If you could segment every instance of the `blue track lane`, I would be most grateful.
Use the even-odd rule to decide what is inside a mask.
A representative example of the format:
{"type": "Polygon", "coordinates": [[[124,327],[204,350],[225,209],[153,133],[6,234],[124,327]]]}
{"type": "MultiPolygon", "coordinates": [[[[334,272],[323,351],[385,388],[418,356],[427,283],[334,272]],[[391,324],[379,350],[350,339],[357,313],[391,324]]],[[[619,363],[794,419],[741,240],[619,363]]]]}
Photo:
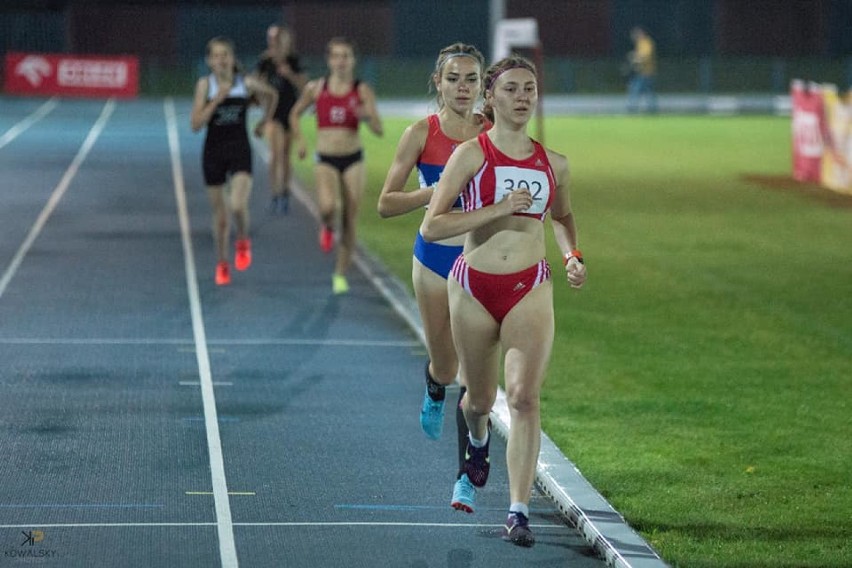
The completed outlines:
{"type": "MultiPolygon", "coordinates": [[[[74,174],[68,170],[104,109],[105,101],[61,100],[49,113],[0,147],[0,277],[7,279],[0,298],[0,564],[4,566],[150,567],[489,566],[604,566],[582,537],[566,524],[551,501],[536,492],[531,504],[538,543],[532,550],[512,547],[498,537],[508,501],[504,441],[494,438],[490,484],[478,494],[476,515],[465,515],[448,507],[456,468],[455,421],[448,411],[442,441],[430,443],[420,431],[418,418],[425,353],[416,335],[362,273],[352,269],[349,295],[334,297],[329,283],[334,258],[319,251],[314,217],[296,200],[287,216],[268,216],[266,165],[255,155],[255,190],[252,200],[254,265],[246,272],[233,272],[233,285],[222,289],[213,284],[214,261],[208,204],[200,170],[202,135],[189,132],[189,100],[176,101],[177,131],[201,321],[227,493],[227,520],[215,503],[216,483],[210,449],[211,412],[202,401],[204,378],[192,310],[163,100],[119,102],[74,174]],[[63,180],[68,185],[23,254],[21,248],[63,180]]],[[[36,111],[46,100],[0,99],[0,136],[36,111]]]]}

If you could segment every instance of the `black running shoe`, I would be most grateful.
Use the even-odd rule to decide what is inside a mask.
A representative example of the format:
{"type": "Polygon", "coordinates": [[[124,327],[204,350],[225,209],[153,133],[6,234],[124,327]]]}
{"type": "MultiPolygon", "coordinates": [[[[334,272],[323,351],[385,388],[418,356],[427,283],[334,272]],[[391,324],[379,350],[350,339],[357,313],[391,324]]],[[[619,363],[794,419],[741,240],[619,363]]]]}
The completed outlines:
{"type": "Polygon", "coordinates": [[[529,519],[523,513],[517,512],[510,512],[505,525],[502,531],[502,540],[510,542],[518,546],[527,547],[532,547],[535,543],[535,538],[529,527],[529,519]]]}
{"type": "Polygon", "coordinates": [[[468,441],[465,458],[464,467],[464,471],[473,485],[477,487],[484,487],[488,478],[490,468],[489,447],[491,439],[490,431],[489,430],[488,442],[482,448],[476,448],[468,441]]]}

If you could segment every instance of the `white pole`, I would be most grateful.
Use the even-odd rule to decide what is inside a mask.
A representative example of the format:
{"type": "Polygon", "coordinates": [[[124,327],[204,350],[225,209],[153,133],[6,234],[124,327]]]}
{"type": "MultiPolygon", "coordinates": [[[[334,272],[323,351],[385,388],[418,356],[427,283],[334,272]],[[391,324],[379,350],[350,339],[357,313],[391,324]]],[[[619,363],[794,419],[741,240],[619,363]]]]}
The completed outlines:
{"type": "Polygon", "coordinates": [[[489,40],[491,43],[491,47],[490,51],[491,55],[491,62],[496,61],[497,57],[496,52],[497,47],[495,39],[498,22],[505,19],[506,9],[506,0],[490,0],[489,17],[489,40]]]}

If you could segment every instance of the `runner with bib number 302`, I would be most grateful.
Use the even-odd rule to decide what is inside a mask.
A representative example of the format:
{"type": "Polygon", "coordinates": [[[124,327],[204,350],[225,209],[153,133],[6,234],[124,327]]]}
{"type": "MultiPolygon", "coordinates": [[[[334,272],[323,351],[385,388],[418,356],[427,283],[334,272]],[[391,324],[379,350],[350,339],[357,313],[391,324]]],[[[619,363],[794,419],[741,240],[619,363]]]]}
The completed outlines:
{"type": "Polygon", "coordinates": [[[506,394],[512,422],[507,447],[510,507],[502,538],[519,546],[533,546],[535,539],[529,527],[529,504],[540,444],[540,393],[554,338],[554,315],[550,268],[545,258],[544,220],[549,211],[556,242],[563,253],[567,282],[576,289],[584,284],[587,272],[578,246],[576,225],[568,193],[568,159],[532,140],[525,131],[537,105],[537,74],[532,62],[516,55],[493,64],[485,73],[485,113],[493,112],[493,128],[460,145],[447,162],[421,227],[422,236],[431,241],[467,233],[462,254],[455,261],[448,284],[452,330],[459,359],[461,377],[468,388],[462,408],[470,431],[465,470],[473,485],[482,487],[489,474],[489,415],[496,398],[502,354],[506,394]],[[451,207],[461,193],[463,211],[453,211],[451,207]]]}

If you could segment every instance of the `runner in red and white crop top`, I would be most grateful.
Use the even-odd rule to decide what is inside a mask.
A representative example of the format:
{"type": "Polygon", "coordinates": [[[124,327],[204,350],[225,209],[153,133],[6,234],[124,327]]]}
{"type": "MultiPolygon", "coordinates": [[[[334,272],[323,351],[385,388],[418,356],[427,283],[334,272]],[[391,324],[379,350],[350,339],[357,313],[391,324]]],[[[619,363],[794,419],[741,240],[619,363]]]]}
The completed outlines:
{"type": "Polygon", "coordinates": [[[327,76],[308,82],[290,112],[289,119],[296,154],[300,160],[307,156],[307,148],[300,124],[300,118],[310,107],[315,107],[317,127],[314,150],[316,192],[321,223],[318,242],[322,251],[329,253],[337,247],[337,255],[332,281],[332,291],[336,294],[345,294],[350,288],[345,276],[351,264],[357,239],[356,232],[358,205],[363,195],[367,177],[359,126],[362,122],[375,136],[383,136],[383,125],[377,109],[375,94],[369,85],[356,79],[354,73],[356,59],[353,42],[341,36],[328,40],[326,50],[327,76]],[[335,236],[336,222],[339,217],[339,236],[335,236]]]}
{"type": "Polygon", "coordinates": [[[502,539],[523,547],[534,546],[535,538],[529,524],[529,505],[540,451],[541,389],[554,344],[555,310],[544,223],[537,222],[549,213],[554,240],[564,259],[566,283],[578,288],[586,281],[586,269],[577,246],[577,232],[568,189],[569,171],[567,158],[557,152],[544,149],[525,133],[538,103],[538,79],[534,63],[515,54],[491,65],[484,73],[485,114],[493,113],[493,126],[488,132],[461,144],[448,159],[420,228],[424,239],[433,242],[465,233],[464,251],[455,261],[446,284],[452,333],[459,360],[459,375],[465,378],[467,389],[462,410],[469,432],[464,471],[474,487],[485,487],[489,476],[490,419],[499,385],[505,384],[507,408],[512,420],[506,459],[510,497],[502,539]],[[452,210],[459,193],[463,198],[463,212],[452,210]]]}
{"type": "Polygon", "coordinates": [[[357,109],[363,103],[357,89],[361,81],[355,79],[351,91],[341,96],[333,95],[328,88],[327,78],[323,83],[320,93],[315,102],[318,128],[346,128],[352,130],[358,130],[359,120],[357,109]]]}
{"type": "Polygon", "coordinates": [[[499,202],[510,192],[516,189],[529,189],[534,203],[526,211],[514,213],[512,215],[533,217],[543,221],[552,203],[554,190],[557,186],[553,172],[545,150],[538,142],[533,141],[534,151],[530,157],[522,160],[517,160],[505,155],[495,147],[486,133],[482,133],[477,137],[485,158],[482,166],[475,176],[469,181],[461,196],[464,211],[469,212],[499,202]]]}

